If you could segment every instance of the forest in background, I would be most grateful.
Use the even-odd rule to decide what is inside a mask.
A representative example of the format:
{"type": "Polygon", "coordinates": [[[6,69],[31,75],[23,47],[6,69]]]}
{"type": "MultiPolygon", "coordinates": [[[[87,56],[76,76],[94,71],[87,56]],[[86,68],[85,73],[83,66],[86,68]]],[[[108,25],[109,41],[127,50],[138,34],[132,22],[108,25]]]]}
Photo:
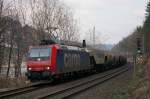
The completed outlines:
{"type": "Polygon", "coordinates": [[[32,45],[38,45],[40,41],[44,39],[55,38],[59,37],[60,39],[65,40],[77,41],[79,38],[77,21],[75,20],[72,12],[69,7],[59,0],[0,0],[0,76],[2,72],[2,69],[4,66],[7,67],[6,73],[6,77],[8,77],[10,73],[10,68],[12,67],[16,69],[14,69],[15,77],[17,77],[21,75],[21,65],[28,50],[28,47],[32,45]]]}

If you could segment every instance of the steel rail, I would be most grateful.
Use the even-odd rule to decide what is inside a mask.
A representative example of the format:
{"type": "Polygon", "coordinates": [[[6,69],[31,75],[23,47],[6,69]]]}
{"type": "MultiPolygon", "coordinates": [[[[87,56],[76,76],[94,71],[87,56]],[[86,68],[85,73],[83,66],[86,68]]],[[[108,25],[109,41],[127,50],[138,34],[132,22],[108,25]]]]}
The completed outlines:
{"type": "Polygon", "coordinates": [[[37,90],[43,86],[40,85],[42,85],[50,83],[51,82],[36,82],[38,83],[34,83],[30,85],[18,88],[16,88],[5,91],[0,92],[0,99],[3,98],[7,98],[12,96],[16,96],[22,94],[30,92],[37,90]]]}
{"type": "Polygon", "coordinates": [[[52,99],[50,98],[54,99],[56,98],[58,99],[67,98],[71,96],[86,90],[97,85],[105,82],[125,72],[129,70],[128,69],[127,67],[124,67],[115,71],[112,71],[112,72],[99,77],[93,78],[95,79],[84,81],[86,82],[79,83],[75,85],[70,86],[72,87],[67,87],[63,89],[50,93],[45,94],[36,98],[41,99],[52,99]]]}

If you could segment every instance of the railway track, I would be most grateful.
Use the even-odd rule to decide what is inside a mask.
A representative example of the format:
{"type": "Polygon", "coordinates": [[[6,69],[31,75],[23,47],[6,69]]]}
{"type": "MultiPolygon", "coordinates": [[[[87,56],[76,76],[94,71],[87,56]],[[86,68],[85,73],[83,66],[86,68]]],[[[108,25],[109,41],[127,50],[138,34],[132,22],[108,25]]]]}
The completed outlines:
{"type": "Polygon", "coordinates": [[[45,86],[51,82],[41,82],[35,83],[31,85],[24,87],[14,89],[2,92],[0,92],[0,99],[8,99],[8,98],[10,99],[20,95],[25,95],[29,93],[31,94],[35,91],[38,91],[39,89],[46,90],[43,88],[50,88],[51,90],[45,93],[39,94],[36,96],[31,98],[38,99],[49,99],[53,98],[52,99],[56,98],[59,99],[64,98],[68,98],[79,93],[84,91],[99,84],[103,83],[108,80],[117,76],[128,70],[128,68],[123,66],[123,67],[118,68],[113,70],[107,71],[105,74],[105,72],[101,74],[100,72],[100,74],[96,74],[96,77],[95,75],[81,79],[82,80],[74,81],[77,83],[74,83],[67,85],[64,84],[56,86],[45,86]],[[56,87],[58,88],[55,88],[56,87]]]}
{"type": "Polygon", "coordinates": [[[49,82],[38,82],[34,83],[30,85],[23,87],[12,89],[6,91],[0,92],[0,99],[11,97],[19,95],[30,92],[37,90],[44,86],[46,84],[51,83],[49,82]]]}
{"type": "Polygon", "coordinates": [[[39,96],[35,98],[38,99],[65,99],[77,94],[86,90],[88,90],[88,89],[93,87],[97,85],[105,82],[125,72],[129,70],[128,69],[127,67],[124,67],[120,68],[115,71],[110,72],[104,75],[94,78],[88,80],[83,82],[80,82],[71,86],[67,86],[62,89],[61,87],[60,90],[57,90],[47,93],[41,95],[43,96],[39,96]]]}

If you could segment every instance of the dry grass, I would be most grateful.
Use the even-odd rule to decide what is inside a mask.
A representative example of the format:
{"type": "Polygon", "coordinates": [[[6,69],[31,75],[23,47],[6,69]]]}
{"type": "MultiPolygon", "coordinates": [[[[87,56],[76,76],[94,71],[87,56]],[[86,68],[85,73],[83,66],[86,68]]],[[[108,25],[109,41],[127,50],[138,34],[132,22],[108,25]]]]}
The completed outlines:
{"type": "Polygon", "coordinates": [[[139,64],[135,67],[137,68],[135,73],[131,80],[130,80],[128,85],[127,85],[126,89],[122,90],[124,89],[117,89],[116,93],[118,93],[113,95],[113,97],[116,97],[113,99],[150,99],[150,59],[146,60],[144,60],[143,64],[139,64]],[[123,93],[125,94],[122,94],[123,93]]]}
{"type": "Polygon", "coordinates": [[[19,87],[26,85],[26,81],[27,81],[26,77],[12,78],[0,77],[0,90],[2,88],[6,88],[19,87]]]}
{"type": "Polygon", "coordinates": [[[147,64],[144,65],[143,71],[144,73],[143,72],[143,77],[141,77],[139,83],[138,81],[138,86],[137,87],[133,93],[133,98],[136,99],[150,99],[150,59],[148,59],[147,64]]]}
{"type": "Polygon", "coordinates": [[[136,99],[150,99],[150,88],[147,86],[142,86],[144,87],[137,88],[133,93],[133,98],[136,99]]]}
{"type": "Polygon", "coordinates": [[[144,77],[146,80],[150,80],[150,60],[149,58],[148,62],[144,67],[144,77]]]}

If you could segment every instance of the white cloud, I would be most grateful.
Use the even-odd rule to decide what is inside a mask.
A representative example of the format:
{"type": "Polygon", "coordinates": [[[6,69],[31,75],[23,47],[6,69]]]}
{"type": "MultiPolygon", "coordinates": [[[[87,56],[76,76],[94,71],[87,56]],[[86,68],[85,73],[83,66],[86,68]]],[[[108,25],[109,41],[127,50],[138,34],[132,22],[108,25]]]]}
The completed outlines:
{"type": "Polygon", "coordinates": [[[103,37],[104,39],[107,34],[107,40],[104,40],[103,44],[104,43],[116,43],[124,37],[130,34],[137,25],[141,25],[144,19],[144,13],[147,0],[63,0],[66,4],[72,8],[75,14],[75,18],[79,21],[81,29],[82,35],[82,37],[83,39],[86,32],[88,29],[93,27],[94,25],[96,28],[96,30],[101,32],[101,34],[98,34],[103,37]]]}

